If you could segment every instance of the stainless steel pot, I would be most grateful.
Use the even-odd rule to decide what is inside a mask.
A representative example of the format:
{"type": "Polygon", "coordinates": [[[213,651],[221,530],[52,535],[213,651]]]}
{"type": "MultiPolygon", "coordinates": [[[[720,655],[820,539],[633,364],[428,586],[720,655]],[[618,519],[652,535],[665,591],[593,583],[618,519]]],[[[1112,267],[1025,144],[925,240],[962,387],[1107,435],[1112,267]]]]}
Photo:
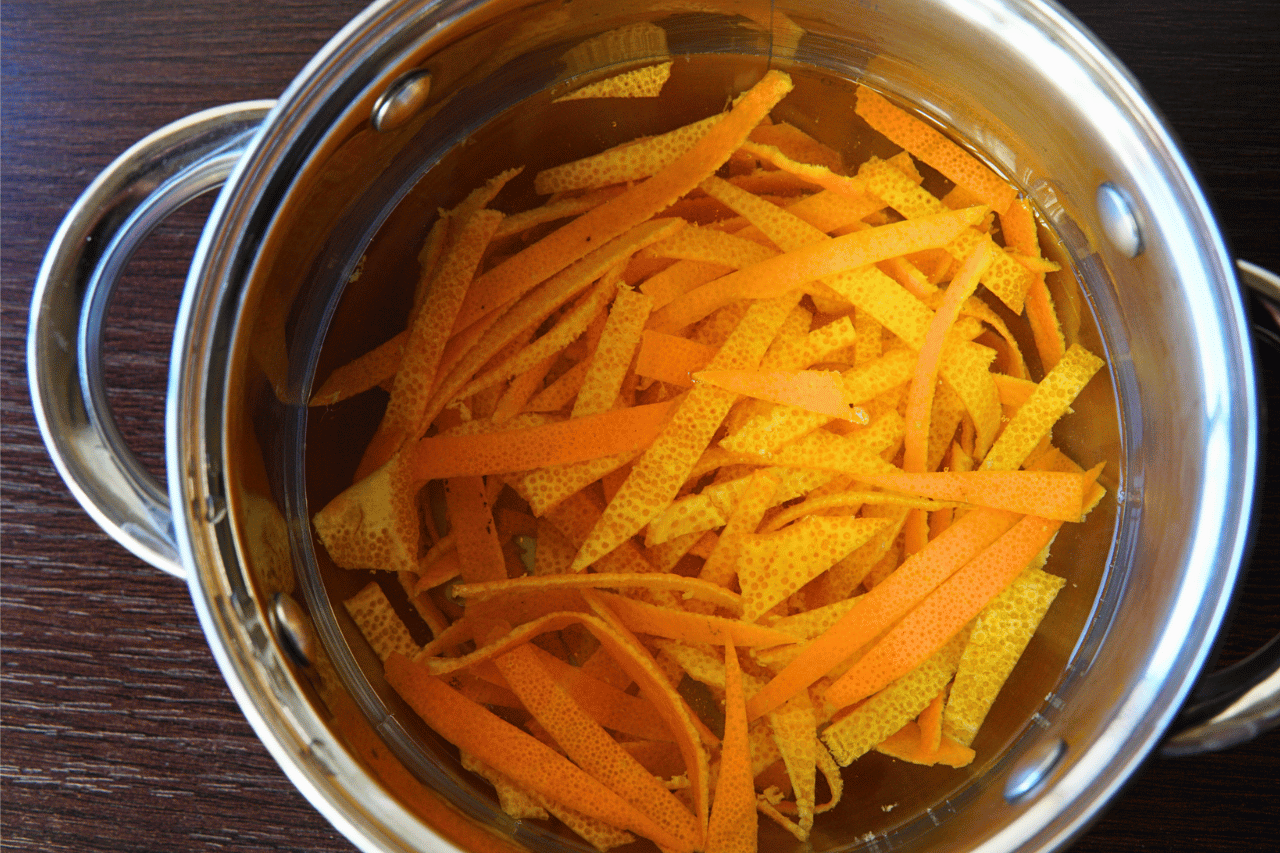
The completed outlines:
{"type": "MultiPolygon", "coordinates": [[[[1107,352],[1111,380],[1082,401],[1065,437],[1084,456],[1106,460],[1114,498],[1101,522],[1059,544],[1054,557],[1073,578],[979,742],[980,760],[948,791],[882,782],[874,764],[855,770],[886,799],[851,802],[813,839],[817,848],[1051,850],[1074,838],[1162,739],[1170,751],[1224,747],[1277,721],[1280,683],[1272,661],[1205,700],[1201,719],[1168,738],[1223,619],[1246,545],[1256,470],[1258,416],[1248,328],[1229,258],[1188,167],[1137,88],[1104,49],[1053,6],[1019,2],[716,2],[402,2],[376,3],[335,37],[275,103],[238,104],[190,117],[143,140],[104,171],[69,213],[42,267],[32,306],[28,353],[35,410],[52,457],[74,494],[104,529],[141,558],[186,579],[211,647],[244,713],[294,783],[348,837],[367,850],[476,849],[487,825],[535,850],[565,843],[500,815],[383,688],[332,601],[308,531],[307,400],[331,317],[366,291],[349,283],[360,259],[385,264],[417,238],[408,211],[475,184],[418,180],[453,144],[536,90],[654,56],[729,51],[759,65],[795,62],[867,79],[912,101],[966,138],[1020,184],[1059,236],[1079,279],[1060,282],[1062,302],[1079,306],[1079,334],[1107,352]],[[167,410],[168,493],[149,477],[121,440],[106,402],[99,355],[103,317],[119,272],[138,242],[177,205],[224,183],[196,253],[177,324],[167,410]],[[657,23],[663,36],[615,40],[610,50],[573,50],[594,35],[639,22],[657,23]]],[[[1273,275],[1245,268],[1245,278],[1280,292],[1273,275]]]]}

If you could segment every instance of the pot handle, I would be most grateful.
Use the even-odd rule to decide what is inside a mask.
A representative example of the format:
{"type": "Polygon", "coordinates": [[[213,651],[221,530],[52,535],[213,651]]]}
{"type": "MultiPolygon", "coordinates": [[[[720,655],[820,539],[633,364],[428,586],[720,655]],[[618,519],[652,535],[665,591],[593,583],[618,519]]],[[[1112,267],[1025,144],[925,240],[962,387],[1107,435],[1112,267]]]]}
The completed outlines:
{"type": "Polygon", "coordinates": [[[139,558],[176,577],[186,576],[175,535],[168,493],[125,443],[109,404],[103,374],[103,322],[114,290],[133,252],[160,222],[189,201],[224,184],[274,102],[258,101],[232,104],[196,113],[157,130],[125,151],[88,186],[64,218],[47,251],[36,280],[29,317],[27,343],[28,379],[36,421],[56,468],[82,507],[105,531],[139,558]]]}
{"type": "MultiPolygon", "coordinates": [[[[1280,635],[1247,657],[1217,672],[1204,676],[1198,681],[1180,715],[1181,728],[1161,745],[1161,753],[1166,756],[1182,756],[1224,749],[1251,739],[1280,723],[1280,635]]],[[[1252,290],[1275,321],[1280,326],[1280,276],[1246,261],[1237,261],[1240,281],[1252,290]]]]}

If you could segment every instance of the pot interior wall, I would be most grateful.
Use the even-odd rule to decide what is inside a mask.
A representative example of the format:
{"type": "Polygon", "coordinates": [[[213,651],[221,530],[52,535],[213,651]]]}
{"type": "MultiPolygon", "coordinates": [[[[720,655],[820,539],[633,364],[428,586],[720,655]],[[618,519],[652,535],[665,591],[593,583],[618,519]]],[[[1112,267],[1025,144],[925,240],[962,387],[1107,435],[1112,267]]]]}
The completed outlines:
{"type": "MultiPolygon", "coordinates": [[[[1055,433],[1055,441],[1086,466],[1103,460],[1109,497],[1086,524],[1063,530],[1047,568],[1069,580],[974,744],[979,759],[967,769],[915,768],[872,754],[848,769],[844,803],[819,821],[811,846],[821,853],[872,842],[879,848],[974,847],[1038,807],[1039,791],[1010,805],[1002,795],[1009,776],[1044,743],[1065,742],[1065,756],[1048,779],[1065,778],[1130,702],[1130,686],[1153,677],[1152,657],[1172,619],[1201,624],[1178,595],[1196,538],[1182,529],[1197,513],[1214,426],[1207,422],[1203,336],[1216,334],[1193,314],[1214,282],[1170,278],[1177,254],[1156,226],[1136,261],[1120,255],[1103,238],[1093,194],[1103,180],[1120,181],[1145,200],[1133,162],[1152,167],[1129,123],[1104,121],[1118,108],[1080,95],[1095,83],[1091,70],[1073,71],[1052,51],[1031,56],[1030,21],[1004,9],[962,14],[946,4],[702,3],[695,14],[659,4],[578,1],[572,4],[490,3],[480,10],[462,6],[398,18],[395,41],[359,68],[369,79],[325,138],[314,140],[280,214],[268,229],[245,303],[255,319],[234,359],[228,414],[228,484],[240,508],[273,502],[289,528],[298,587],[333,667],[332,674],[405,767],[469,812],[538,849],[553,842],[542,829],[516,826],[493,808],[487,789],[459,769],[450,749],[422,725],[381,680],[379,664],[340,605],[369,579],[334,567],[311,537],[307,518],[347,484],[384,403],[378,392],[311,412],[303,404],[317,378],[398,332],[417,273],[414,259],[435,213],[504,167],[523,164],[532,176],[539,162],[506,162],[533,137],[546,165],[598,149],[609,141],[545,126],[535,111],[504,119],[508,107],[648,59],[732,53],[733,68],[684,101],[688,120],[712,113],[769,67],[816,68],[893,93],[950,129],[1018,185],[1035,204],[1065,268],[1049,279],[1068,337],[1107,357],[1111,371],[1093,382],[1055,433]],[[432,72],[432,93],[418,115],[402,128],[379,132],[367,122],[374,99],[400,74],[418,67],[432,72]],[[663,38],[641,35],[580,47],[586,38],[642,21],[656,24],[663,38]]],[[[262,597],[294,588],[258,532],[242,524],[237,543],[262,597]]],[[[797,122],[840,149],[843,116],[830,121],[820,96],[796,106],[797,122]]],[[[772,826],[765,833],[769,851],[802,849],[772,826]]],[[[651,118],[627,107],[638,127],[651,118]]],[[[1166,203],[1157,186],[1149,203],[1166,203]]]]}

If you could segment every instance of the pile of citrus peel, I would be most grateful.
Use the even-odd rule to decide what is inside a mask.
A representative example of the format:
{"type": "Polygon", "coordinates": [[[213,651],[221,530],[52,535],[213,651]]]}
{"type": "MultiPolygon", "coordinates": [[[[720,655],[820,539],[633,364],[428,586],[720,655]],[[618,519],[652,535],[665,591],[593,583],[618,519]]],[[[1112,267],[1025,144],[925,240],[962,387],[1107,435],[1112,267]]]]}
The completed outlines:
{"type": "MultiPolygon", "coordinates": [[[[762,813],[802,840],[842,795],[841,767],[874,750],[917,764],[962,766],[975,759],[970,744],[1005,679],[1064,581],[1041,568],[1060,525],[1081,520],[1103,495],[1096,468],[1086,471],[1053,446],[1051,430],[1103,362],[1077,344],[1066,347],[1043,276],[1058,267],[1043,258],[1031,210],[1010,185],[942,134],[869,89],[859,89],[857,113],[903,153],[846,170],[839,153],[769,114],[793,86],[787,74],[770,70],[721,115],[539,173],[543,206],[510,215],[490,206],[513,173],[499,175],[436,220],[419,257],[422,279],[404,332],[331,375],[312,402],[324,406],[381,385],[390,397],[352,484],[313,517],[317,535],[335,564],[398,582],[431,634],[421,645],[376,580],[345,605],[385,666],[387,682],[496,789],[501,807],[517,819],[555,817],[602,851],[644,837],[669,851],[753,852],[762,813]],[[1004,315],[1026,323],[1043,375],[1034,382],[1004,315]],[[939,197],[923,189],[918,163],[941,174],[951,188],[939,197]]],[[[661,64],[614,79],[627,96],[652,96],[668,72],[661,64]]]]}

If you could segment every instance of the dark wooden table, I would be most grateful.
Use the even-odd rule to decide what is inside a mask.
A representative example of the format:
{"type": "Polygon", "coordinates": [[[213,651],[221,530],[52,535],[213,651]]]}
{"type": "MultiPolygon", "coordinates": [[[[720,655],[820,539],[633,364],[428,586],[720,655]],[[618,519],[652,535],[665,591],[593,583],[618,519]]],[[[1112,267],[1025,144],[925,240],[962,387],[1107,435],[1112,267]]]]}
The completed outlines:
{"type": "MultiPolygon", "coordinates": [[[[275,97],[325,39],[361,8],[361,0],[189,0],[7,0],[3,17],[3,564],[2,747],[3,843],[7,848],[49,851],[353,850],[293,788],[248,727],[217,671],[183,584],[159,573],[111,542],[76,505],[51,467],[32,419],[25,386],[24,333],[32,282],[46,244],[76,194],[119,152],[155,127],[202,108],[237,100],[275,97]]],[[[1068,4],[1131,67],[1183,141],[1221,215],[1222,226],[1238,255],[1280,270],[1280,59],[1280,26],[1272,0],[1073,0],[1068,4]]],[[[1280,804],[1280,731],[1228,751],[1191,759],[1153,759],[1076,848],[1081,851],[1257,851],[1274,848],[1280,804]]],[[[162,471],[163,390],[169,338],[181,280],[203,213],[193,209],[168,224],[135,261],[111,322],[109,372],[122,425],[147,463],[162,471]]],[[[1278,629],[1276,496],[1267,492],[1253,576],[1224,656],[1236,658],[1278,629]]]]}

